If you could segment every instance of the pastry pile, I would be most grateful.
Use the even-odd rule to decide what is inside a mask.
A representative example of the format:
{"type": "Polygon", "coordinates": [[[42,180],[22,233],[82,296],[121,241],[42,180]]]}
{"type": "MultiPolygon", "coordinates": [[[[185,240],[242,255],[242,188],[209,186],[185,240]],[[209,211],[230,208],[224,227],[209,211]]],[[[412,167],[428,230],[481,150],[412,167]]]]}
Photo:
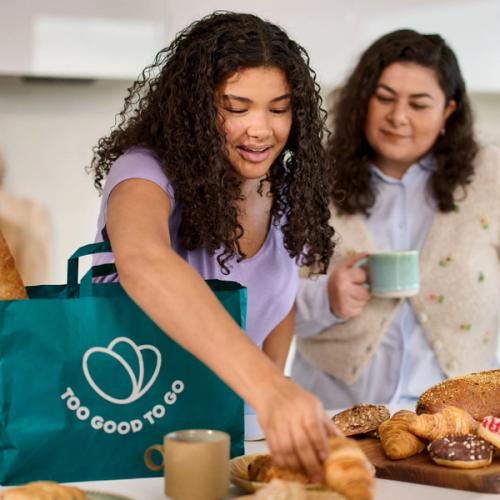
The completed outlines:
{"type": "Polygon", "coordinates": [[[343,431],[353,435],[367,433],[373,435],[374,428],[378,433],[384,453],[389,459],[398,460],[410,457],[427,449],[431,458],[438,464],[468,469],[488,466],[491,462],[496,448],[500,449],[500,370],[492,370],[449,379],[432,387],[423,393],[417,402],[416,411],[400,410],[389,418],[388,411],[379,405],[356,405],[334,416],[333,420],[343,431]]]}
{"type": "MultiPolygon", "coordinates": [[[[374,472],[373,467],[356,441],[345,437],[330,437],[329,442],[330,452],[324,464],[324,482],[327,487],[343,495],[348,500],[373,500],[374,472]]],[[[303,485],[310,484],[309,478],[303,473],[299,471],[292,471],[276,467],[273,463],[270,455],[259,455],[248,466],[248,480],[268,483],[279,480],[292,482],[303,485]]]]}
{"type": "Polygon", "coordinates": [[[430,456],[437,464],[468,469],[484,467],[491,464],[495,447],[477,435],[478,429],[478,424],[467,411],[457,407],[449,406],[434,414],[426,414],[418,415],[413,412],[405,410],[398,412],[380,426],[379,430],[382,447],[387,457],[394,460],[404,459],[419,453],[427,448],[430,456]]]}

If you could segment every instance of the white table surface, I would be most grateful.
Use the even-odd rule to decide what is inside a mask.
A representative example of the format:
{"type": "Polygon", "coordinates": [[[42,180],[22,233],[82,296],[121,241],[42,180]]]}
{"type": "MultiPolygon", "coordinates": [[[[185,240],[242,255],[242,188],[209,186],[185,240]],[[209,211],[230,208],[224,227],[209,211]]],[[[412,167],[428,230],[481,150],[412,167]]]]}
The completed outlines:
{"type": "MultiPolygon", "coordinates": [[[[457,490],[382,479],[377,478],[375,482],[375,500],[474,500],[499,499],[500,495],[457,490]]],[[[163,492],[163,478],[147,478],[145,479],[138,479],[111,481],[85,482],[74,483],[85,490],[94,490],[125,495],[134,500],[165,500],[166,497],[163,492]]],[[[245,442],[245,454],[264,452],[268,450],[265,441],[245,442]]],[[[228,498],[246,494],[245,492],[232,485],[228,498]]]]}
{"type": "MultiPolygon", "coordinates": [[[[485,500],[500,499],[500,494],[489,494],[423,485],[398,481],[386,480],[377,478],[375,482],[375,500],[485,500]]],[[[148,478],[128,480],[75,483],[83,489],[125,494],[133,500],[163,500],[167,498],[163,492],[163,478],[148,478]]],[[[261,453],[269,451],[265,440],[261,439],[252,441],[245,441],[245,454],[261,453]]],[[[254,415],[245,415],[245,424],[247,436],[257,437],[262,435],[254,415]]],[[[247,494],[246,492],[233,485],[230,489],[229,498],[247,494]]],[[[327,412],[331,415],[335,414],[338,410],[331,410],[327,412]]],[[[398,409],[390,407],[391,414],[398,409]]]]}
{"type": "MultiPolygon", "coordinates": [[[[490,494],[436,487],[398,481],[386,480],[377,478],[375,482],[375,500],[485,500],[500,499],[500,494],[490,494]]],[[[95,491],[106,492],[124,495],[132,500],[163,500],[167,498],[163,491],[163,478],[145,478],[141,479],[117,480],[88,482],[70,483],[88,491],[95,491]]],[[[260,453],[268,451],[265,440],[245,441],[245,454],[260,453]]],[[[246,494],[244,491],[233,485],[227,498],[231,498],[246,494]]],[[[253,434],[257,434],[258,428],[254,416],[246,416],[247,425],[253,427],[253,434]]]]}

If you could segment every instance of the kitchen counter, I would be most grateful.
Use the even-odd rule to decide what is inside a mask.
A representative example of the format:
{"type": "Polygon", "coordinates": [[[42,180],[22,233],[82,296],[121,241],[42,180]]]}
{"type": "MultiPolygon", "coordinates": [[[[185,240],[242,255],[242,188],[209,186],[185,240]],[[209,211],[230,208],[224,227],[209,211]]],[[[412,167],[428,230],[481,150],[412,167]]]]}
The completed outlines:
{"type": "MultiPolygon", "coordinates": [[[[483,500],[499,498],[499,495],[474,492],[397,481],[387,480],[377,478],[375,482],[375,500],[403,499],[410,500],[483,500]]],[[[103,491],[125,495],[134,500],[165,500],[163,489],[163,478],[149,478],[114,481],[107,481],[76,483],[81,489],[103,491]]],[[[245,441],[245,454],[262,453],[268,451],[266,440],[245,441]]],[[[252,434],[256,437],[260,431],[256,422],[255,415],[246,415],[246,428],[252,430],[252,434]]],[[[246,494],[246,492],[233,485],[230,489],[229,499],[235,497],[246,494]]],[[[333,414],[337,411],[329,411],[328,414],[333,414]]],[[[397,408],[391,408],[391,412],[397,408]]]]}
{"type": "MultiPolygon", "coordinates": [[[[489,494],[423,485],[398,481],[386,480],[377,478],[375,482],[375,500],[390,500],[394,499],[415,500],[486,500],[500,497],[498,494],[489,494]]],[[[123,495],[132,500],[163,500],[167,498],[163,492],[163,478],[144,478],[140,479],[100,481],[72,483],[85,490],[92,491],[106,492],[123,495]]],[[[268,451],[266,440],[245,441],[245,454],[263,453],[268,451]]],[[[245,415],[247,428],[252,430],[255,438],[260,431],[256,422],[254,415],[245,415]]],[[[245,492],[232,484],[229,492],[228,499],[247,494],[245,492]]],[[[334,414],[334,410],[327,413],[334,414]]]]}

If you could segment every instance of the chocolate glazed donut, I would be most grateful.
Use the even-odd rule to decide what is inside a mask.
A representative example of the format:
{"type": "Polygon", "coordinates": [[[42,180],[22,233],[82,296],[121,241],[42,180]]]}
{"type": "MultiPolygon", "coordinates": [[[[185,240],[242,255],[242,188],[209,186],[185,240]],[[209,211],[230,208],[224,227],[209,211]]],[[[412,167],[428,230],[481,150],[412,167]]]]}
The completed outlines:
{"type": "Polygon", "coordinates": [[[491,444],[476,435],[470,434],[463,436],[448,436],[432,441],[427,448],[431,457],[437,464],[453,467],[471,469],[484,467],[491,464],[494,448],[491,444]]]}

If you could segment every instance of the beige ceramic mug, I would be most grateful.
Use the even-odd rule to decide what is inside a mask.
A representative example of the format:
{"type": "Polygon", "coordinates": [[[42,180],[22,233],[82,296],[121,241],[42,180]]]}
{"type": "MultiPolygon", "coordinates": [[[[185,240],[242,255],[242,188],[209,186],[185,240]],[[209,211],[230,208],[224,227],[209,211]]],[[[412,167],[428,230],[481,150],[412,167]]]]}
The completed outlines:
{"type": "Polygon", "coordinates": [[[149,469],[156,471],[164,469],[165,487],[165,494],[175,500],[216,500],[227,496],[229,481],[229,459],[230,437],[227,433],[220,431],[203,429],[174,431],[164,436],[163,446],[156,444],[149,447],[144,454],[144,460],[149,469]],[[152,459],[152,454],[155,450],[163,456],[162,464],[157,464],[152,459]]]}

